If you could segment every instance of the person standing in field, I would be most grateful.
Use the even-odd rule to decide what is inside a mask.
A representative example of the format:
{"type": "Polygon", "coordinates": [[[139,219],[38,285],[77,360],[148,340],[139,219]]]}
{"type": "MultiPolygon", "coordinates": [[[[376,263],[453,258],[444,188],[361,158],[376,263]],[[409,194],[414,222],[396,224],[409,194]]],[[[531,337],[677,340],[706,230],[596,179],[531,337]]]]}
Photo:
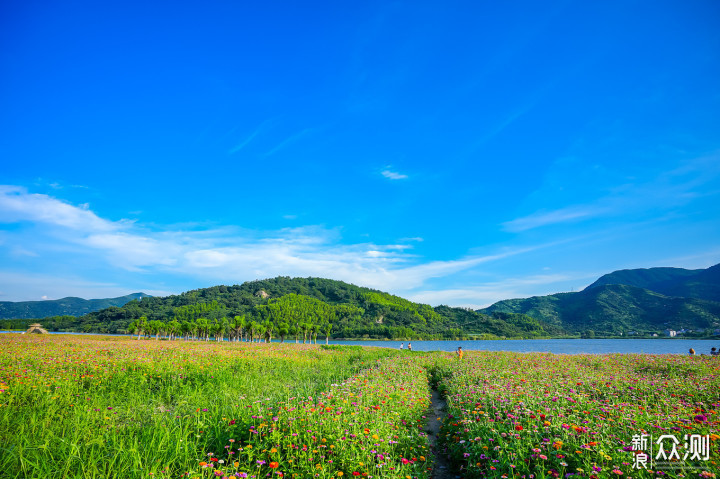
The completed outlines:
{"type": "Polygon", "coordinates": [[[457,356],[459,360],[462,360],[463,358],[464,353],[461,346],[459,346],[456,352],[457,356]]]}
{"type": "Polygon", "coordinates": [[[410,351],[412,351],[412,346],[410,342],[408,344],[408,351],[412,352],[410,351]]]}
{"type": "Polygon", "coordinates": [[[400,350],[403,350],[404,346],[404,343],[401,343],[400,348],[400,350]]]}

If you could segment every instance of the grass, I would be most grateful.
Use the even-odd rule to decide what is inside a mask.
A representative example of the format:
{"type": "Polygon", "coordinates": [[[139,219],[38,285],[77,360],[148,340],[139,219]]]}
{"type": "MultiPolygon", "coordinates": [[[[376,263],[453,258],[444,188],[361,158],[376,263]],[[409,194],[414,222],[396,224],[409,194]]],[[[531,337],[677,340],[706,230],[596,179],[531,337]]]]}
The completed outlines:
{"type": "Polygon", "coordinates": [[[468,352],[461,362],[448,353],[412,353],[390,349],[316,345],[163,341],[95,336],[25,336],[9,334],[0,336],[0,478],[104,478],[309,477],[428,478],[433,464],[424,427],[432,386],[447,396],[448,414],[440,433],[440,442],[460,477],[647,477],[657,474],[632,469],[633,454],[628,448],[634,434],[697,434],[712,438],[710,459],[693,463],[700,469],[678,468],[662,471],[668,477],[709,476],[717,470],[720,360],[681,356],[620,355],[603,356],[468,352]]]}

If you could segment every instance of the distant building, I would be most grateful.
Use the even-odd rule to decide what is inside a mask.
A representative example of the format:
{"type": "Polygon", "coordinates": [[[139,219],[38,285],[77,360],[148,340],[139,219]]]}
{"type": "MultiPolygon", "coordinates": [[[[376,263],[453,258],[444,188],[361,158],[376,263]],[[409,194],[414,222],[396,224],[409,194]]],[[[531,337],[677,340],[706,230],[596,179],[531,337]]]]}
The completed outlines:
{"type": "Polygon", "coordinates": [[[664,331],[665,335],[669,337],[675,337],[677,336],[677,332],[673,330],[668,330],[670,329],[664,331]]]}
{"type": "Polygon", "coordinates": [[[48,331],[42,328],[41,324],[37,323],[36,323],[29,325],[29,329],[25,332],[27,333],[44,334],[48,334],[48,331]]]}

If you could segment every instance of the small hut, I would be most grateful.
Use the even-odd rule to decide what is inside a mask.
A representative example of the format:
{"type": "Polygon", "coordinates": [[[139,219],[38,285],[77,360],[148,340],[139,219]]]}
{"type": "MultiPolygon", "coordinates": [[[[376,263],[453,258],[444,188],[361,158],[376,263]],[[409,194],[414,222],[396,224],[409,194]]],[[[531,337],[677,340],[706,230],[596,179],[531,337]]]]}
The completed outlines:
{"type": "Polygon", "coordinates": [[[36,323],[29,325],[29,329],[25,332],[27,333],[44,334],[48,334],[48,331],[42,328],[41,324],[37,323],[36,323]]]}

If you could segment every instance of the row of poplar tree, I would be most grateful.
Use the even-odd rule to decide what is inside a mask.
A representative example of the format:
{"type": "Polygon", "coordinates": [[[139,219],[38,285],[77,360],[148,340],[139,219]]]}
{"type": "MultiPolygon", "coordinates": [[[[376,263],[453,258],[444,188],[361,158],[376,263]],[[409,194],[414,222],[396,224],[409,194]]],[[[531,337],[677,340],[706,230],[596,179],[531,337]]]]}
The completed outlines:
{"type": "Polygon", "coordinates": [[[138,339],[146,337],[193,340],[210,340],[223,341],[227,338],[230,342],[249,341],[270,341],[277,336],[284,342],[287,337],[294,337],[296,342],[317,341],[318,334],[323,333],[327,342],[336,323],[360,318],[365,311],[361,308],[346,304],[332,305],[312,297],[294,294],[288,294],[279,298],[270,300],[267,304],[255,306],[252,318],[241,315],[230,317],[224,316],[211,319],[206,318],[221,308],[216,302],[191,305],[177,308],[173,319],[169,321],[149,320],[144,315],[129,324],[128,332],[138,335],[138,339]]]}

